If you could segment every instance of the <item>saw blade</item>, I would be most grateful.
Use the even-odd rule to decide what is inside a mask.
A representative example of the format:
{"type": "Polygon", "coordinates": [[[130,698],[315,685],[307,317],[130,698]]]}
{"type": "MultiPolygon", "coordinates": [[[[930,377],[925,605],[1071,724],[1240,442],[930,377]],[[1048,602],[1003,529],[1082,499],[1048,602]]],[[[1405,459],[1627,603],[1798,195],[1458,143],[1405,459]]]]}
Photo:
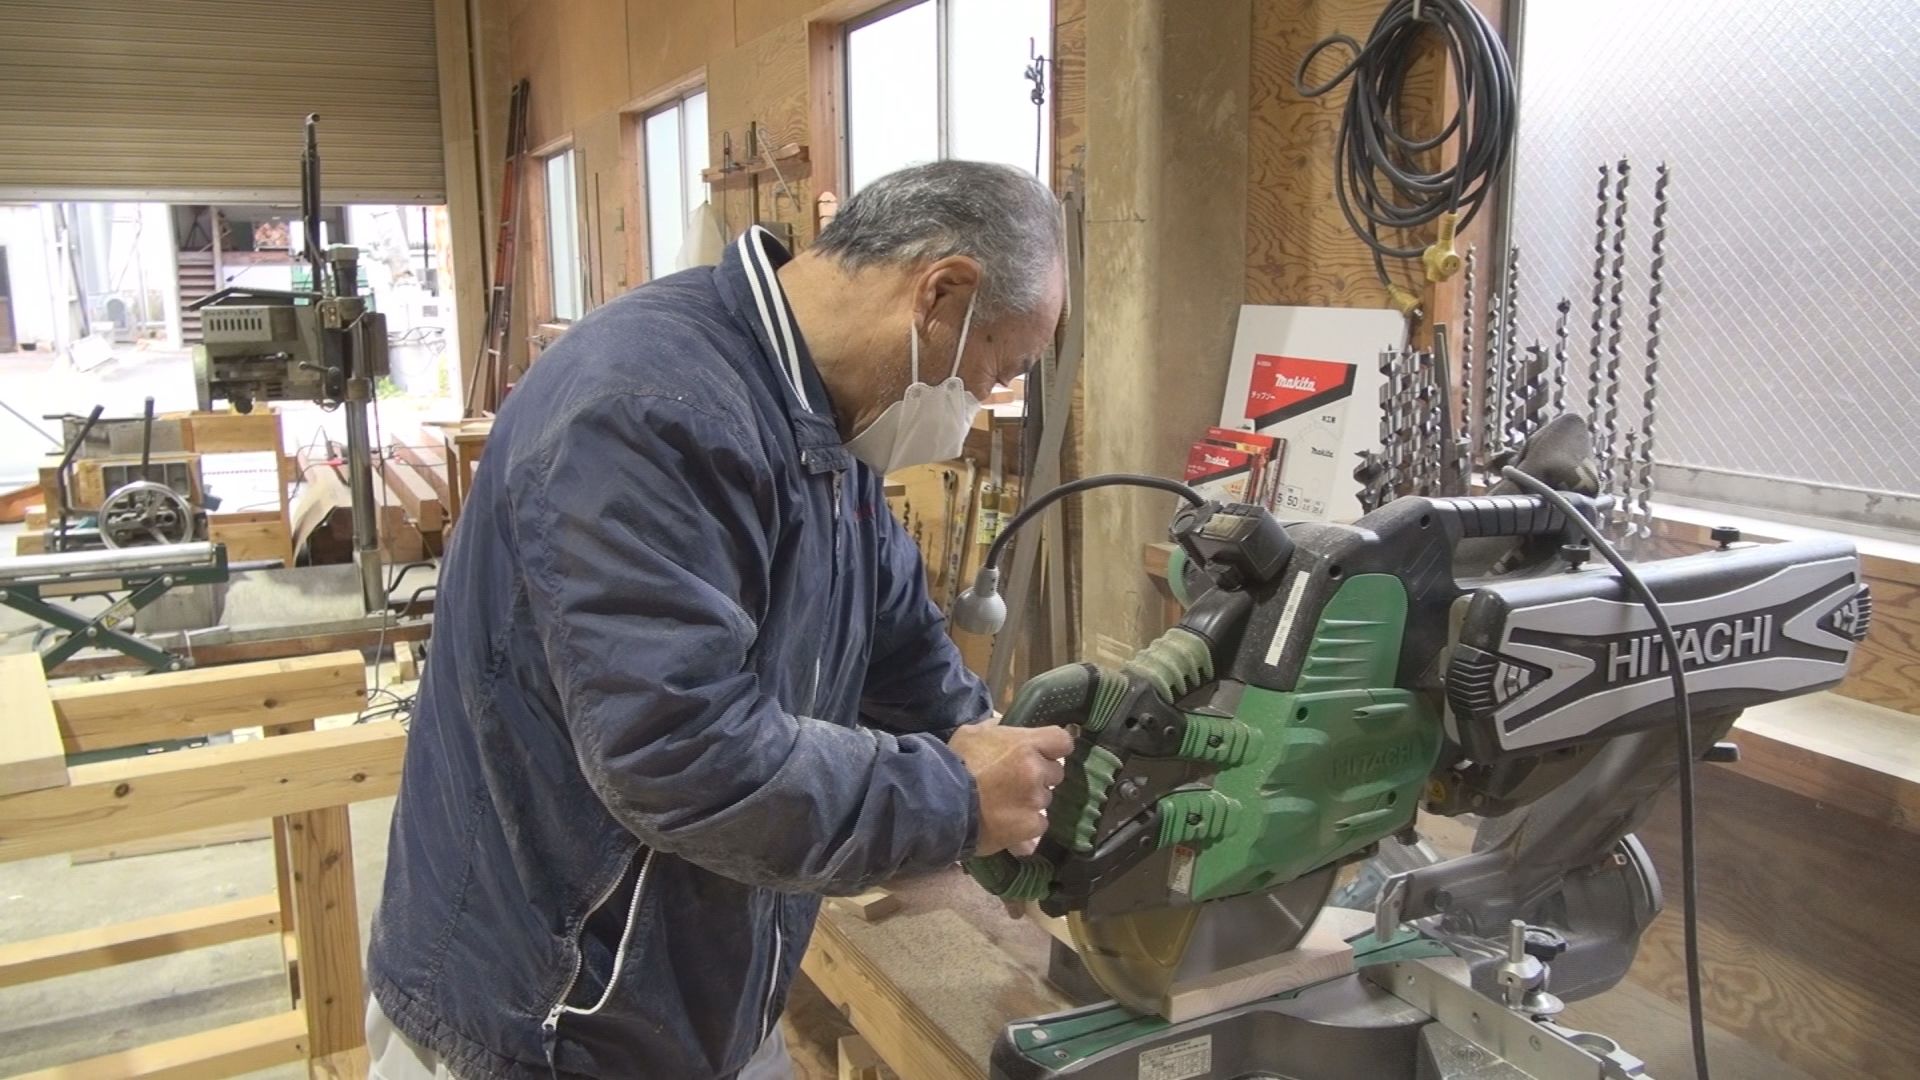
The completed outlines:
{"type": "Polygon", "coordinates": [[[1304,936],[1331,894],[1337,868],[1330,865],[1275,889],[1195,905],[1149,909],[1114,915],[1091,916],[1071,911],[1066,919],[1078,955],[1098,984],[1119,1003],[1141,1013],[1159,1013],[1173,984],[1197,978],[1293,949],[1304,936]]]}

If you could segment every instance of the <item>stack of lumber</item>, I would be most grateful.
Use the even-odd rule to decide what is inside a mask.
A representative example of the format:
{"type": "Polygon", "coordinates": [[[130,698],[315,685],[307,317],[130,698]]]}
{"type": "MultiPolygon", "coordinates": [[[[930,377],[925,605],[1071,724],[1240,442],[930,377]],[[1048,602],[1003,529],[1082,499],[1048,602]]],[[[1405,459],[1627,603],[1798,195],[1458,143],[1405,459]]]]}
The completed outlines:
{"type": "MultiPolygon", "coordinates": [[[[333,445],[324,450],[302,450],[296,464],[305,482],[295,510],[296,540],[303,545],[310,565],[328,565],[353,561],[352,502],[344,449],[333,445]]],[[[384,456],[376,465],[373,481],[383,559],[393,563],[415,562],[440,555],[444,548],[445,517],[439,498],[411,470],[395,471],[384,456]]]]}

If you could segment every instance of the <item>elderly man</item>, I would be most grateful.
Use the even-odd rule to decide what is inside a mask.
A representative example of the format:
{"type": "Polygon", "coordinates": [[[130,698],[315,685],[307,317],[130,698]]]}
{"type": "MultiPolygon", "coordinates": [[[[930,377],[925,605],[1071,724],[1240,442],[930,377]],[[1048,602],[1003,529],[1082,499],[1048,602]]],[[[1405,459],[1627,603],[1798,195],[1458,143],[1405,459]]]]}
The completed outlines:
{"type": "Polygon", "coordinates": [[[892,173],[852,197],[810,250],[794,258],[757,227],[730,245],[720,265],[672,275],[627,294],[579,322],[525,377],[502,410],[440,578],[435,640],[412,730],[370,957],[369,1039],[377,1076],[696,1078],[787,1075],[778,1019],[823,895],[856,893],[886,879],[1033,842],[1071,740],[1064,730],[995,727],[984,688],[963,666],[926,591],[922,560],[883,500],[884,471],[957,456],[982,395],[1020,374],[1049,341],[1063,304],[1062,231],[1051,193],[1017,169],[950,161],[892,173]]]}

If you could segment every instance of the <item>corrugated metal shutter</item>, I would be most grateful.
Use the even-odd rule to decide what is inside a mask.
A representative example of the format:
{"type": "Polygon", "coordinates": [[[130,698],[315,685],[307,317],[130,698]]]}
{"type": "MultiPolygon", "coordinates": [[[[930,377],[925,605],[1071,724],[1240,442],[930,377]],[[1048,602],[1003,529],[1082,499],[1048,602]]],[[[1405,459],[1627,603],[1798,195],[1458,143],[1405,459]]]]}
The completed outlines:
{"type": "Polygon", "coordinates": [[[436,64],[433,0],[337,0],[311,5],[272,0],[0,0],[0,199],[298,203],[303,117],[318,112],[324,193],[327,202],[440,203],[446,201],[436,64]]]}

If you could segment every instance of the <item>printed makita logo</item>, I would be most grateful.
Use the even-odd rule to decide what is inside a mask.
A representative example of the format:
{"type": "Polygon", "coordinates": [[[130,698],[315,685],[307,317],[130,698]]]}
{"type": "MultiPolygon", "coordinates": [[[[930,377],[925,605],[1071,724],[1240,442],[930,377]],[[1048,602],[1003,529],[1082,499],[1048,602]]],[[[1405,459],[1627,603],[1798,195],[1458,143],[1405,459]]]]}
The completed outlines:
{"type": "MultiPolygon", "coordinates": [[[[1771,650],[1774,641],[1775,615],[1766,614],[1741,617],[1676,629],[1678,652],[1685,671],[1766,654],[1771,650]]],[[[1671,664],[1661,635],[1655,633],[1609,643],[1605,678],[1608,683],[1630,682],[1654,675],[1670,673],[1671,664]]]]}
{"type": "Polygon", "coordinates": [[[1223,456],[1207,453],[1202,453],[1202,460],[1206,465],[1224,468],[1233,466],[1237,463],[1223,456]]]}
{"type": "Polygon", "coordinates": [[[1316,380],[1303,376],[1275,375],[1271,380],[1271,386],[1276,389],[1287,389],[1310,393],[1317,392],[1319,388],[1316,380]]]}

